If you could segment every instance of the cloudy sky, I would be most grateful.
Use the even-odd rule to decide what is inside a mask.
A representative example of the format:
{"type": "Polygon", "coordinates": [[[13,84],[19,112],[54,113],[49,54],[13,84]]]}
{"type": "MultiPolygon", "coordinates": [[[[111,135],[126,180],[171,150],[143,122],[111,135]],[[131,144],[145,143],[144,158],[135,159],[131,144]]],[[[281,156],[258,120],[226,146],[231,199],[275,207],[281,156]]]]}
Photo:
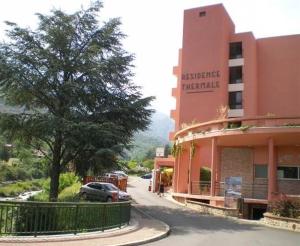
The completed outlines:
{"type": "MultiPolygon", "coordinates": [[[[122,24],[122,31],[128,36],[124,42],[125,49],[136,54],[135,67],[135,76],[134,81],[142,87],[143,92],[146,96],[151,95],[155,96],[156,100],[152,105],[157,110],[169,114],[170,109],[174,108],[175,104],[175,100],[171,97],[171,88],[176,86],[176,80],[172,73],[172,67],[177,64],[178,54],[178,50],[181,46],[182,39],[183,11],[185,9],[220,3],[224,5],[235,24],[237,32],[252,31],[256,38],[294,34],[300,34],[300,0],[225,0],[221,1],[213,0],[103,0],[104,6],[100,16],[101,21],[113,17],[121,17],[122,24]]],[[[5,26],[3,21],[7,20],[15,22],[22,26],[26,26],[35,27],[37,19],[34,13],[48,13],[51,8],[58,8],[64,10],[70,13],[77,10],[82,6],[85,7],[89,5],[90,0],[0,0],[0,39],[3,39],[5,35],[5,26]]]]}

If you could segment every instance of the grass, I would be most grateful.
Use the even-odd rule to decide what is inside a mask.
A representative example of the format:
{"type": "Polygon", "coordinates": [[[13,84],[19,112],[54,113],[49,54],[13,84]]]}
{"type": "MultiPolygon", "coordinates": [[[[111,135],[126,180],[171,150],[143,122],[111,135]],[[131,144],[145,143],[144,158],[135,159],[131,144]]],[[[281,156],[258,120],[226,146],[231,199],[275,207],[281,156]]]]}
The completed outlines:
{"type": "Polygon", "coordinates": [[[65,202],[69,202],[78,201],[79,199],[79,192],[81,185],[80,181],[72,185],[68,187],[67,187],[60,192],[58,197],[58,201],[65,202]]]}
{"type": "Polygon", "coordinates": [[[28,181],[24,181],[6,185],[0,187],[0,196],[5,197],[12,197],[17,196],[22,193],[28,191],[34,191],[42,189],[43,184],[45,180],[44,179],[40,179],[38,180],[28,181]]]}
{"type": "MultiPolygon", "coordinates": [[[[73,184],[72,185],[65,188],[60,192],[59,191],[58,200],[60,202],[75,202],[80,201],[79,192],[81,186],[81,182],[77,182],[73,184]]],[[[29,198],[31,199],[28,200],[32,201],[36,201],[45,202],[49,201],[49,192],[46,190],[44,190],[44,191],[37,194],[29,198]]]]}

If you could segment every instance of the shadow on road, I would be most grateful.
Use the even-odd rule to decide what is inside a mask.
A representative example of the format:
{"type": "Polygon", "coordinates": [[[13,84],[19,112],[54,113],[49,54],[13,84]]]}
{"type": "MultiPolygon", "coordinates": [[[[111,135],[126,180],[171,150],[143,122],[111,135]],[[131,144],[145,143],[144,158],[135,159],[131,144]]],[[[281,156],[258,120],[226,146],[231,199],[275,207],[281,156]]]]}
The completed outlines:
{"type": "Polygon", "coordinates": [[[171,234],[176,235],[184,235],[188,234],[192,232],[207,233],[212,233],[217,231],[236,232],[240,231],[259,230],[262,226],[254,224],[243,222],[236,221],[233,219],[218,217],[202,214],[198,212],[183,208],[170,208],[162,206],[144,206],[138,205],[139,209],[155,218],[163,221],[168,224],[171,228],[171,234]]]}

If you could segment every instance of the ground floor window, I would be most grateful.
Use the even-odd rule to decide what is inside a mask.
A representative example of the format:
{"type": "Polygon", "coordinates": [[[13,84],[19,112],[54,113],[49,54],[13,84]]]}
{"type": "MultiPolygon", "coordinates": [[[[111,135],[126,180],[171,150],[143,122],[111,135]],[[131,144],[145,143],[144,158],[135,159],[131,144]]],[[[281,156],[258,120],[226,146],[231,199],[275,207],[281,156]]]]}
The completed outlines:
{"type": "Polygon", "coordinates": [[[277,169],[277,175],[279,179],[294,179],[299,180],[300,178],[300,166],[279,166],[277,169]]]}
{"type": "Polygon", "coordinates": [[[255,178],[268,178],[268,166],[264,164],[265,165],[260,165],[256,164],[254,165],[255,171],[255,178]]]}

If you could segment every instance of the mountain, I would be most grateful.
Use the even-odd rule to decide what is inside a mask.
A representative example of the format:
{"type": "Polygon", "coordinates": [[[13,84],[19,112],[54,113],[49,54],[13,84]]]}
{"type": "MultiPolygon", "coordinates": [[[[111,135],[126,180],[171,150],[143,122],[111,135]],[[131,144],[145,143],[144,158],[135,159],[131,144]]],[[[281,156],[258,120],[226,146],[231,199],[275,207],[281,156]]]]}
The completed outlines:
{"type": "Polygon", "coordinates": [[[131,144],[132,144],[132,148],[128,151],[126,151],[126,159],[131,159],[141,161],[145,158],[153,158],[155,155],[155,149],[158,147],[162,147],[169,143],[169,139],[168,138],[169,132],[173,131],[174,127],[174,123],[169,116],[161,112],[155,112],[152,116],[151,123],[146,131],[136,133],[131,144]]]}
{"type": "Polygon", "coordinates": [[[169,142],[169,132],[173,131],[174,129],[174,123],[169,116],[161,112],[155,112],[152,117],[151,122],[151,123],[148,130],[144,132],[146,135],[160,138],[168,142],[169,142]]]}

